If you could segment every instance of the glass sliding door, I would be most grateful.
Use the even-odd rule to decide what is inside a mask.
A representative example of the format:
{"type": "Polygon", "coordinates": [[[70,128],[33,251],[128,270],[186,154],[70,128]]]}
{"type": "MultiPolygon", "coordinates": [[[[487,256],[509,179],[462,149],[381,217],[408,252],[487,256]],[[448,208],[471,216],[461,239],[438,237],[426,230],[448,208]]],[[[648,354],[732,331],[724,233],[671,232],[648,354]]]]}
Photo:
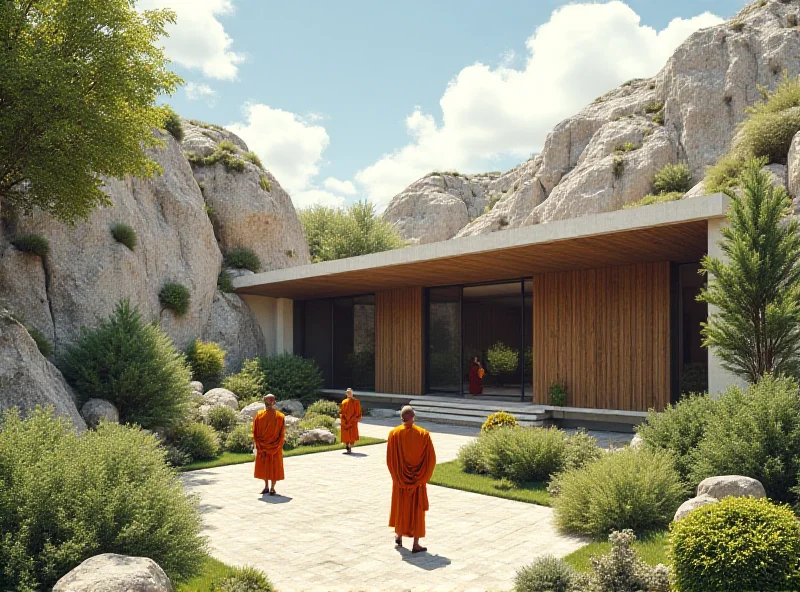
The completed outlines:
{"type": "Polygon", "coordinates": [[[524,362],[523,375],[523,399],[533,401],[533,310],[533,280],[525,280],[523,283],[523,309],[522,313],[523,323],[524,349],[523,364],[524,362]]]}
{"type": "Polygon", "coordinates": [[[679,360],[680,396],[684,396],[690,393],[700,393],[708,391],[708,351],[702,346],[701,323],[707,320],[707,304],[703,302],[698,302],[697,297],[705,284],[705,277],[698,273],[700,267],[699,263],[679,265],[680,299],[679,360]]]}
{"type": "Polygon", "coordinates": [[[375,390],[375,295],[366,295],[353,298],[353,345],[352,352],[349,357],[349,362],[352,378],[351,387],[358,390],[375,390]]]}
{"type": "Polygon", "coordinates": [[[428,291],[427,345],[428,379],[428,389],[432,391],[458,393],[461,389],[460,364],[461,356],[461,287],[449,287],[447,288],[433,288],[428,291]]]}

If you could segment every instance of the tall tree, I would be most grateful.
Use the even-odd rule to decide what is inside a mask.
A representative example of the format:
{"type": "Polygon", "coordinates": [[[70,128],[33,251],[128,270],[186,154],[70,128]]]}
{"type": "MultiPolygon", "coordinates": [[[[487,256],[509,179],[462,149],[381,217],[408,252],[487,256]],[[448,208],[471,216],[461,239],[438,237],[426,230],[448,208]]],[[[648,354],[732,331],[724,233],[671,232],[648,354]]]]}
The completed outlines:
{"type": "Polygon", "coordinates": [[[336,208],[317,205],[300,211],[299,214],[309,246],[312,262],[318,262],[332,260],[385,251],[402,247],[404,243],[394,226],[377,214],[373,204],[366,201],[359,201],[346,208],[336,208]]]}
{"type": "Polygon", "coordinates": [[[717,308],[709,317],[702,330],[705,346],[713,348],[727,370],[754,384],[767,372],[800,378],[800,239],[797,219],[791,216],[791,201],[784,187],[773,188],[769,175],[761,170],[762,161],[753,158],[747,164],[741,176],[741,196],[727,192],[732,201],[728,216],[729,224],[722,232],[723,237],[720,246],[725,255],[723,259],[706,256],[701,264],[708,275],[708,285],[698,298],[717,308]]]}
{"type": "Polygon", "coordinates": [[[146,177],[158,170],[142,149],[159,145],[151,130],[164,124],[165,112],[154,104],[157,96],[173,93],[182,80],[167,69],[168,62],[157,42],[168,23],[174,22],[174,13],[167,10],[136,11],[133,0],[2,0],[0,8],[0,200],[28,213],[36,207],[68,223],[87,216],[96,207],[110,202],[101,190],[100,175],[119,177],[129,174],[146,177]]]}

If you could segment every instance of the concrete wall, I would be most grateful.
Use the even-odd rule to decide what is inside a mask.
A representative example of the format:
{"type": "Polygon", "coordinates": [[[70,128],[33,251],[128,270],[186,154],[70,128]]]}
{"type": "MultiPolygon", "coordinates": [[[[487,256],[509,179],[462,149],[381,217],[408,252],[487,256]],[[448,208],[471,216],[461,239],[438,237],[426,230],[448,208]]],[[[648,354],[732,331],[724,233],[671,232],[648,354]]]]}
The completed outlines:
{"type": "Polygon", "coordinates": [[[293,352],[293,301],[285,298],[274,298],[242,294],[241,297],[253,313],[261,329],[266,345],[263,355],[273,355],[293,352]]]}
{"type": "MultiPolygon", "coordinates": [[[[746,386],[746,382],[723,368],[721,360],[715,355],[713,349],[708,348],[708,374],[709,394],[716,397],[730,385],[746,386]]],[[[721,231],[727,223],[726,219],[722,218],[708,219],[708,255],[712,257],[723,258],[724,254],[719,244],[722,239],[721,231]]],[[[710,305],[708,307],[708,314],[709,318],[716,312],[717,308],[710,305]]]]}

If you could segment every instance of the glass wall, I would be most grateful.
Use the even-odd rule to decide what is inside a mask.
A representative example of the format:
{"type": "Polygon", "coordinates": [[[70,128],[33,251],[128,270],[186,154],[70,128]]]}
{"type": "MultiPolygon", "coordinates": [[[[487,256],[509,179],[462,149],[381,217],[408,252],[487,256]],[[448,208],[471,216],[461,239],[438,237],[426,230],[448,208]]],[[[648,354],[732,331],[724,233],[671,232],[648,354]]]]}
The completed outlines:
{"type": "Polygon", "coordinates": [[[523,283],[524,291],[524,304],[522,314],[523,320],[524,342],[525,345],[523,359],[524,394],[526,399],[533,400],[533,280],[527,280],[523,283]]]}
{"type": "Polygon", "coordinates": [[[365,296],[295,302],[294,313],[294,344],[295,354],[314,359],[321,369],[326,388],[345,389],[349,387],[359,390],[374,390],[375,380],[374,358],[375,344],[375,295],[365,296]]]}
{"type": "Polygon", "coordinates": [[[461,320],[460,299],[461,287],[449,287],[447,288],[433,288],[428,291],[428,316],[427,320],[428,334],[428,390],[439,391],[458,393],[461,388],[460,370],[461,348],[461,320]]]}
{"type": "Polygon", "coordinates": [[[683,395],[694,392],[708,392],[708,350],[702,347],[701,324],[707,320],[707,304],[703,302],[698,302],[697,297],[705,284],[705,276],[701,276],[698,272],[700,268],[699,262],[679,266],[680,298],[680,323],[679,338],[680,362],[679,366],[680,380],[680,394],[683,395]]]}

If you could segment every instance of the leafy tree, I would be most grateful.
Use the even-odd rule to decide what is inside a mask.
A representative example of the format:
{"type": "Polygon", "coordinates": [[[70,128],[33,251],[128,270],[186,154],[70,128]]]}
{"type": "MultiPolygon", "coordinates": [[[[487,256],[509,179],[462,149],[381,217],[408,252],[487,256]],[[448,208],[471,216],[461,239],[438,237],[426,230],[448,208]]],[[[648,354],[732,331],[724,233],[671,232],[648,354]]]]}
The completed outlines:
{"type": "Polygon", "coordinates": [[[402,247],[404,243],[398,232],[389,222],[378,216],[372,203],[359,201],[346,208],[336,208],[318,205],[300,211],[299,214],[309,246],[312,261],[317,262],[333,260],[390,250],[402,247]]]}
{"type": "Polygon", "coordinates": [[[154,104],[157,96],[174,92],[181,79],[167,69],[167,60],[157,42],[175,15],[169,10],[136,11],[133,0],[6,0],[0,4],[0,73],[0,199],[28,213],[36,207],[68,223],[87,217],[96,206],[111,204],[102,191],[100,175],[119,177],[126,175],[147,176],[159,169],[142,149],[164,144],[152,135],[152,128],[164,126],[166,112],[154,104]]]}
{"type": "Polygon", "coordinates": [[[728,261],[705,256],[702,265],[709,278],[708,286],[698,298],[718,308],[703,326],[704,346],[713,348],[726,369],[755,384],[765,373],[800,377],[800,241],[798,221],[790,216],[791,202],[784,188],[773,188],[768,174],[760,171],[761,161],[751,158],[741,176],[742,196],[727,192],[732,199],[729,215],[729,226],[722,231],[723,239],[720,246],[728,261]]]}

